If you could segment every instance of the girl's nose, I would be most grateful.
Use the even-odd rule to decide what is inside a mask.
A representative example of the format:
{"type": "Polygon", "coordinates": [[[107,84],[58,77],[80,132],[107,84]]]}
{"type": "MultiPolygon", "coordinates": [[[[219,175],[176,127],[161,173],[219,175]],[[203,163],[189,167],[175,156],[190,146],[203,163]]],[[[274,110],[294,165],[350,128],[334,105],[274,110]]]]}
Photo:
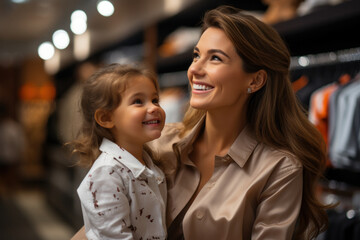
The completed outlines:
{"type": "Polygon", "coordinates": [[[158,105],[151,103],[148,108],[148,113],[154,113],[158,112],[160,107],[158,105]]]}

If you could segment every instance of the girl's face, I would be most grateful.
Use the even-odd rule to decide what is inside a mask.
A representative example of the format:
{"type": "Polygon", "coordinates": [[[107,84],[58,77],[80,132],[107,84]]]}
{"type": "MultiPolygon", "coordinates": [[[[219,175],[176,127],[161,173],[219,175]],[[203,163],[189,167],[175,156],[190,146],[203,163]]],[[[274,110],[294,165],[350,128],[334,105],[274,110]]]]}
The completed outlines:
{"type": "Polygon", "coordinates": [[[122,94],[122,100],[120,105],[113,111],[111,116],[113,124],[111,130],[117,144],[122,147],[126,148],[127,145],[134,146],[134,145],[140,146],[147,142],[160,137],[165,121],[165,112],[160,106],[158,93],[153,83],[149,78],[142,76],[136,76],[130,80],[125,90],[122,94]]]}
{"type": "Polygon", "coordinates": [[[250,85],[251,80],[254,74],[246,73],[242,67],[242,60],[236,52],[234,45],[221,29],[210,27],[203,33],[194,50],[193,61],[188,70],[188,76],[192,90],[192,95],[190,101],[190,105],[195,108],[204,110],[225,109],[234,110],[234,106],[237,108],[244,105],[249,95],[246,90],[250,85]]]}

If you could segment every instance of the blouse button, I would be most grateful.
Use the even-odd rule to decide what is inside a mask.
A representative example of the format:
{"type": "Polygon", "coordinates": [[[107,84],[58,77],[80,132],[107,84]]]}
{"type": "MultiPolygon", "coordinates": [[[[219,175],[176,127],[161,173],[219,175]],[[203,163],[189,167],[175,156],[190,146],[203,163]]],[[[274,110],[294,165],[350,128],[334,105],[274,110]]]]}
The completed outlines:
{"type": "Polygon", "coordinates": [[[198,210],[196,214],[196,216],[200,221],[204,216],[204,215],[203,211],[199,210],[198,210]]]}

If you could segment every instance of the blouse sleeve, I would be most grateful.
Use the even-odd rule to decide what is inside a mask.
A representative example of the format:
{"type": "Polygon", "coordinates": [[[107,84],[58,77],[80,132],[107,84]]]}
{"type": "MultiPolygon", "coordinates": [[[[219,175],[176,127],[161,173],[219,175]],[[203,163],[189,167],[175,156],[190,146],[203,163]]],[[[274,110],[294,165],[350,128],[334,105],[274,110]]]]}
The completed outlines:
{"type": "Polygon", "coordinates": [[[302,188],[303,184],[302,171],[302,167],[288,166],[273,173],[268,180],[267,184],[259,199],[259,204],[257,208],[255,221],[252,233],[252,239],[285,239],[292,239],[292,237],[297,219],[299,214],[302,200],[302,188]]]}
{"type": "Polygon", "coordinates": [[[129,201],[126,195],[126,186],[122,177],[117,174],[111,166],[101,166],[93,171],[92,173],[87,175],[77,191],[82,205],[85,222],[86,233],[87,239],[106,239],[110,240],[121,239],[133,239],[131,228],[130,213],[130,208],[129,201]]]}

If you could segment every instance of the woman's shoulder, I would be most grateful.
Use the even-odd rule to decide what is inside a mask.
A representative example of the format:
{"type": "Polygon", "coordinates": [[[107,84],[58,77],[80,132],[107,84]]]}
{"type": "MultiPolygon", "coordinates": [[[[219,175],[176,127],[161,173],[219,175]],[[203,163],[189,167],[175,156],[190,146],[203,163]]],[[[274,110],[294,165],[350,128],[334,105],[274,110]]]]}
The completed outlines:
{"type": "Polygon", "coordinates": [[[180,130],[181,131],[183,127],[183,123],[181,122],[176,122],[174,123],[169,123],[165,124],[165,126],[163,130],[162,135],[175,134],[179,134],[180,130]]]}
{"type": "Polygon", "coordinates": [[[263,166],[269,169],[277,168],[290,167],[301,168],[302,166],[301,162],[297,156],[291,152],[287,150],[280,147],[276,147],[275,144],[267,143],[256,137],[255,133],[251,128],[247,127],[243,131],[238,137],[238,138],[231,148],[231,155],[237,158],[240,166],[243,165],[250,165],[259,168],[256,166],[263,166]]]}
{"type": "Polygon", "coordinates": [[[293,153],[287,150],[279,148],[272,147],[266,144],[264,144],[260,143],[258,147],[261,149],[262,154],[266,155],[269,162],[271,162],[278,167],[283,168],[289,168],[300,169],[302,168],[302,164],[299,158],[293,153]]]}
{"type": "Polygon", "coordinates": [[[181,139],[180,138],[179,134],[183,126],[184,125],[180,122],[176,122],[178,123],[167,123],[164,128],[161,134],[161,137],[150,142],[147,144],[151,147],[155,147],[155,146],[172,144],[179,141],[181,139]]]}

